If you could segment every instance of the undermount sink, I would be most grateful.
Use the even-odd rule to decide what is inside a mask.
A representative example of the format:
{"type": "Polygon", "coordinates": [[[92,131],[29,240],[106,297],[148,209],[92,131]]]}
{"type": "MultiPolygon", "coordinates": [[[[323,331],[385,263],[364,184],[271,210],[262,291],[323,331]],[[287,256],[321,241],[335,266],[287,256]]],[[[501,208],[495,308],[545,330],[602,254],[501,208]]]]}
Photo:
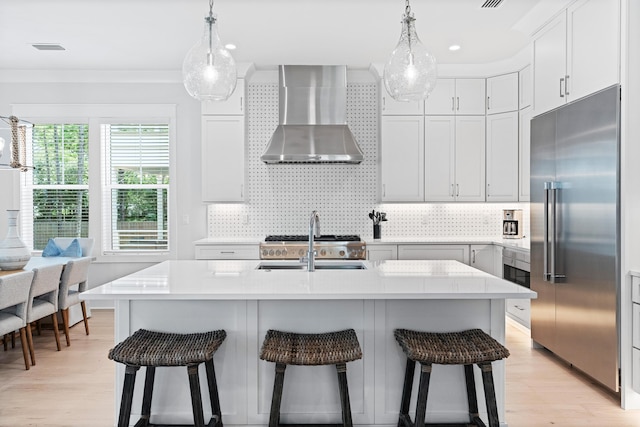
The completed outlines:
{"type": "MultiPolygon", "coordinates": [[[[367,268],[362,261],[334,261],[330,262],[316,261],[315,266],[315,270],[363,270],[367,268]]],[[[293,262],[278,262],[270,261],[268,262],[262,262],[255,268],[259,270],[295,270],[302,271],[307,269],[306,263],[304,264],[293,262]]]]}

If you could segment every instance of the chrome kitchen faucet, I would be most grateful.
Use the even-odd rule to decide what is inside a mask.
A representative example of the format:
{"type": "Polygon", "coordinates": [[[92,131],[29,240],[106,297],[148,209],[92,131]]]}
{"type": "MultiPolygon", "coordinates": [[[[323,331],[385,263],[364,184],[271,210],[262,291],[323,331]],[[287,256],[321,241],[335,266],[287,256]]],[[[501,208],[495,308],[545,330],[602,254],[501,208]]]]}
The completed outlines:
{"type": "MultiPolygon", "coordinates": [[[[315,257],[316,253],[314,249],[314,237],[320,237],[320,223],[318,211],[314,210],[311,214],[309,225],[309,239],[308,250],[306,258],[307,264],[307,270],[310,272],[315,271],[315,257]]],[[[304,262],[304,258],[300,261],[304,262]]]]}

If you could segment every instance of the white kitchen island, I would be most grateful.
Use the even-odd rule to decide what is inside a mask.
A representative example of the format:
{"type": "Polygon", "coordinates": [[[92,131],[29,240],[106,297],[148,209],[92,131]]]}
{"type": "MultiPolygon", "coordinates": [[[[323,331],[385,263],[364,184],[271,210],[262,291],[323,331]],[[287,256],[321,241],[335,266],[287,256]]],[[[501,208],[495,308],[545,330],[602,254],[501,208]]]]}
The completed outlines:
{"type": "MultiPolygon", "coordinates": [[[[356,331],[363,353],[363,359],[346,364],[354,425],[396,425],[406,358],[393,338],[393,330],[398,327],[436,332],[480,328],[504,344],[505,336],[505,299],[536,298],[534,292],[455,261],[395,261],[361,262],[367,269],[315,270],[258,270],[259,261],[179,261],[164,262],[85,292],[81,297],[87,300],[104,299],[115,300],[115,341],[121,341],[140,328],[173,332],[194,332],[225,328],[228,337],[214,357],[224,422],[228,425],[267,425],[274,375],[274,364],[259,360],[260,345],[268,329],[302,332],[322,332],[352,328],[356,331]]],[[[334,366],[306,367],[290,366],[286,372],[282,409],[282,422],[340,422],[340,407],[334,366]]],[[[433,370],[427,413],[427,421],[463,421],[467,411],[463,369],[436,365],[433,370]]],[[[192,422],[186,369],[162,368],[157,370],[152,414],[161,415],[163,422],[192,422]]],[[[500,421],[505,425],[505,361],[493,363],[500,421]]],[[[138,375],[132,418],[139,414],[144,375],[138,375]]],[[[124,372],[119,363],[116,375],[115,413],[117,417],[124,372]]],[[[206,391],[206,381],[202,381],[205,416],[210,413],[206,391]]],[[[487,420],[482,392],[478,394],[482,418],[487,420]]],[[[296,264],[287,261],[270,264],[296,264]]],[[[479,372],[475,381],[481,385],[479,372]]]]}

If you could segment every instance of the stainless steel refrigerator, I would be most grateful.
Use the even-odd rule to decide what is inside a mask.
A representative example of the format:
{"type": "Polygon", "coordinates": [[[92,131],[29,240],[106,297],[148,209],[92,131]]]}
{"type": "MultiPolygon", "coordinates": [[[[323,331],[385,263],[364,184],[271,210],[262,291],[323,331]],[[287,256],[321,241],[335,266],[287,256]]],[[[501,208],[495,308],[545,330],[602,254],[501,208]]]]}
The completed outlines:
{"type": "Polygon", "coordinates": [[[620,86],[616,85],[536,117],[531,120],[531,203],[531,289],[538,293],[538,298],[531,301],[531,335],[533,340],[612,390],[617,391],[619,379],[619,341],[620,225],[619,165],[620,161],[620,86]]]}

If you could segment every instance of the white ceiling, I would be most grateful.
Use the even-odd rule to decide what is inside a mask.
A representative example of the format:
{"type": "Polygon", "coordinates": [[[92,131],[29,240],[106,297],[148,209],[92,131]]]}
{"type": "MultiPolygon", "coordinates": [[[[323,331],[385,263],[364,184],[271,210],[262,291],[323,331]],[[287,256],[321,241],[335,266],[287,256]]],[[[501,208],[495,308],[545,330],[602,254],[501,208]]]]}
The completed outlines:
{"type": "MultiPolygon", "coordinates": [[[[209,7],[208,0],[0,0],[0,70],[180,70],[185,53],[201,37],[209,7]],[[32,47],[32,43],[60,43],[66,51],[39,51],[32,47]]],[[[395,46],[400,34],[400,19],[404,9],[404,0],[215,0],[214,11],[218,13],[220,38],[226,43],[234,43],[239,47],[232,53],[237,62],[254,63],[257,68],[268,68],[278,64],[345,64],[354,68],[366,68],[372,63],[383,63],[395,46]]],[[[411,6],[416,18],[416,28],[421,40],[435,55],[439,63],[489,63],[509,58],[526,46],[532,31],[563,7],[569,0],[506,0],[496,9],[481,9],[484,0],[412,0],[411,6]],[[463,47],[456,53],[448,52],[448,46],[455,43],[463,47]]]]}

